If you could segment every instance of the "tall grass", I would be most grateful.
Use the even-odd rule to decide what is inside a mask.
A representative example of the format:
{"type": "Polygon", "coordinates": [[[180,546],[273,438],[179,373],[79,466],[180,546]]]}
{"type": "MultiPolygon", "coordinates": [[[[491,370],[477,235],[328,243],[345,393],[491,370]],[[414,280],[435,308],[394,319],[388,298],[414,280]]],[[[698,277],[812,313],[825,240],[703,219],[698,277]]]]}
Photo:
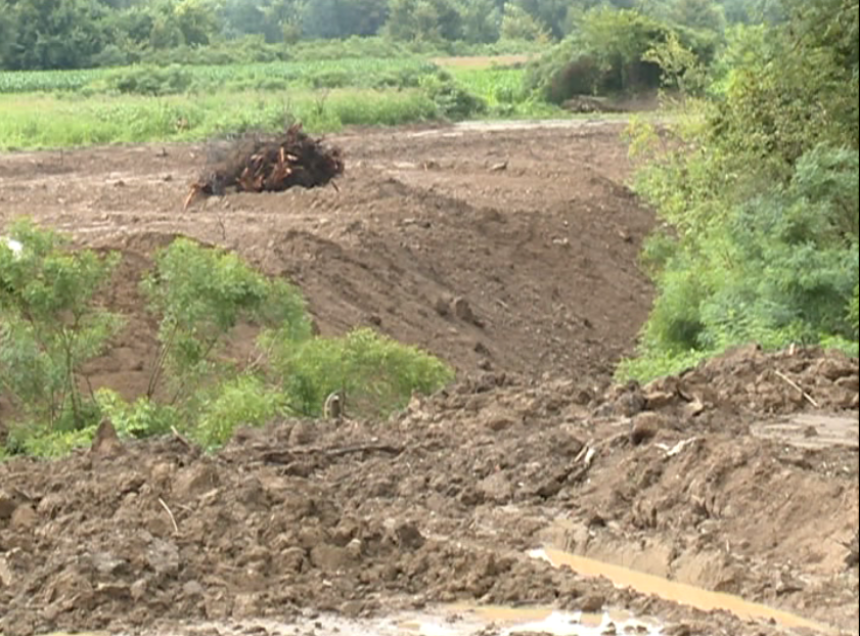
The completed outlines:
{"type": "Polygon", "coordinates": [[[224,92],[203,96],[176,95],[157,98],[141,96],[116,96],[95,98],[62,99],[52,95],[0,96],[0,149],[46,148],[129,142],[200,140],[251,129],[274,131],[280,129],[292,118],[302,121],[306,130],[317,134],[337,131],[346,125],[396,125],[437,118],[436,105],[422,92],[416,89],[401,90],[337,89],[328,93],[291,91],[228,93],[224,92]]]}
{"type": "Polygon", "coordinates": [[[77,71],[0,73],[0,150],[161,141],[201,140],[252,129],[270,131],[281,129],[288,120],[300,120],[310,133],[336,132],[344,126],[397,125],[448,118],[459,119],[477,116],[497,118],[536,118],[565,116],[565,112],[540,100],[523,89],[523,69],[497,66],[454,66],[444,70],[425,59],[408,57],[386,59],[374,58],[277,62],[226,65],[146,67],[77,71]]]}
{"type": "Polygon", "coordinates": [[[525,70],[520,68],[490,67],[479,68],[466,66],[454,67],[445,68],[459,84],[471,93],[483,99],[486,102],[490,116],[497,118],[562,118],[570,116],[570,113],[544,101],[524,88],[524,81],[525,70]]]}

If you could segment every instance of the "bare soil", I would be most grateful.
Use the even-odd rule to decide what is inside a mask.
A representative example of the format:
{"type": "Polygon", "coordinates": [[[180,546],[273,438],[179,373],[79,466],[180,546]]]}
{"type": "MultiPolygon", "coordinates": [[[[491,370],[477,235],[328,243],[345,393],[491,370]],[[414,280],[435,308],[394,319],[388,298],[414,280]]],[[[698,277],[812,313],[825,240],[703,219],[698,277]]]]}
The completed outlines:
{"type": "MultiPolygon", "coordinates": [[[[858,360],[807,348],[767,355],[750,346],[651,386],[611,386],[610,373],[621,355],[630,352],[650,305],[652,289],[637,267],[637,252],[654,219],[624,185],[628,170],[620,123],[580,122],[564,128],[362,132],[333,139],[345,149],[347,172],[334,188],[225,196],[181,212],[183,197],[208,152],[205,146],[145,146],[7,155],[0,160],[0,226],[21,213],[73,233],[81,244],[122,250],[124,259],[107,301],[130,316],[130,325],[107,356],[92,365],[92,382],[134,397],[144,389],[154,351],[154,328],[135,289],[154,248],[181,234],[232,248],[269,273],[287,276],[302,288],[322,333],[340,333],[362,323],[443,356],[461,372],[458,383],[432,398],[418,398],[388,422],[281,421],[262,429],[241,431],[220,454],[206,455],[177,438],[138,442],[49,462],[19,459],[0,465],[0,631],[7,636],[85,629],[179,634],[202,622],[268,618],[284,621],[330,610],[349,617],[378,616],[458,601],[514,605],[547,604],[574,610],[626,609],[660,618],[674,634],[795,634],[781,625],[745,622],[724,611],[707,613],[589,579],[526,556],[527,550],[546,545],[780,608],[857,635],[859,578],[850,547],[858,528],[858,360]]],[[[250,333],[239,332],[233,346],[238,355],[250,350],[250,333]]]]}

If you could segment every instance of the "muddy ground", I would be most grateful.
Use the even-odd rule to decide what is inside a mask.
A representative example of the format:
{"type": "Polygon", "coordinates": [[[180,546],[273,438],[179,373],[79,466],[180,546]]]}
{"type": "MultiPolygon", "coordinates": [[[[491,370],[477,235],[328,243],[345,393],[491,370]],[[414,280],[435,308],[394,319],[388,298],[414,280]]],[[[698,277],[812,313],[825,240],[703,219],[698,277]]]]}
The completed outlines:
{"type": "MultiPolygon", "coordinates": [[[[84,244],[122,249],[125,258],[108,300],[132,319],[109,356],[92,365],[92,381],[134,397],[144,389],[154,350],[154,328],[134,287],[154,248],[181,234],[232,247],[257,265],[300,284],[322,333],[339,333],[362,323],[441,355],[461,372],[460,382],[386,422],[278,422],[263,430],[242,431],[222,453],[208,457],[176,438],[127,445],[118,457],[83,452],[52,464],[19,459],[0,465],[0,631],[7,636],[84,629],[178,632],[187,623],[267,618],[283,621],[329,610],[350,617],[379,616],[459,601],[513,605],[546,604],[573,610],[625,609],[662,619],[675,634],[785,634],[789,627],[739,619],[726,612],[706,613],[587,578],[528,557],[527,551],[544,545],[759,602],[856,635],[858,619],[857,564],[848,558],[858,525],[858,361],[803,348],[770,356],[748,347],[684,375],[647,386],[610,387],[612,365],[631,348],[650,307],[651,287],[636,265],[637,251],[654,218],[623,185],[629,171],[619,123],[585,122],[551,129],[359,132],[336,139],[346,152],[347,172],[337,189],[214,198],[183,214],[182,201],[207,152],[206,146],[154,146],[17,154],[0,157],[0,226],[21,213],[70,231],[84,244]]],[[[233,350],[250,349],[240,332],[233,350]]]]}

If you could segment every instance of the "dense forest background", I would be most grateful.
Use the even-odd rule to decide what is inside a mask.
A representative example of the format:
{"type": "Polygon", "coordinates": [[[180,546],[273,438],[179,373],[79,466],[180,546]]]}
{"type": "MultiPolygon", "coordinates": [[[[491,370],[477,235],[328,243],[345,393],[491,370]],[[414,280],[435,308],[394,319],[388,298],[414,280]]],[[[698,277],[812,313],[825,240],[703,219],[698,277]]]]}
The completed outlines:
{"type": "Polygon", "coordinates": [[[0,0],[0,68],[8,70],[65,69],[123,65],[140,62],[194,62],[220,63],[289,58],[290,46],[308,40],[376,37],[455,52],[458,47],[515,42],[521,50],[526,42],[544,44],[576,36],[587,13],[600,8],[631,9],[657,24],[683,29],[702,46],[714,46],[732,24],[777,23],[786,18],[780,0],[195,0],[0,0]],[[210,49],[211,56],[182,57],[182,51],[210,49]]]}

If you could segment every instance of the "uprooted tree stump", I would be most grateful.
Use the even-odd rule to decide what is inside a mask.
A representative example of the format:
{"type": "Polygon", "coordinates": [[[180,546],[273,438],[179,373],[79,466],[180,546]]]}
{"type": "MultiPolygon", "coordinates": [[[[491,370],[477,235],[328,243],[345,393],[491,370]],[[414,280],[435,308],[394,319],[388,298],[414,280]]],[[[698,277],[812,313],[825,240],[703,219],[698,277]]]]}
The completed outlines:
{"type": "Polygon", "coordinates": [[[344,172],[344,166],[341,151],[338,147],[325,147],[320,140],[311,138],[303,132],[300,123],[292,126],[282,135],[276,137],[246,136],[237,140],[226,159],[206,169],[192,185],[184,205],[185,210],[196,200],[203,196],[222,195],[231,187],[240,192],[278,192],[297,186],[311,188],[326,185],[344,172]]]}

